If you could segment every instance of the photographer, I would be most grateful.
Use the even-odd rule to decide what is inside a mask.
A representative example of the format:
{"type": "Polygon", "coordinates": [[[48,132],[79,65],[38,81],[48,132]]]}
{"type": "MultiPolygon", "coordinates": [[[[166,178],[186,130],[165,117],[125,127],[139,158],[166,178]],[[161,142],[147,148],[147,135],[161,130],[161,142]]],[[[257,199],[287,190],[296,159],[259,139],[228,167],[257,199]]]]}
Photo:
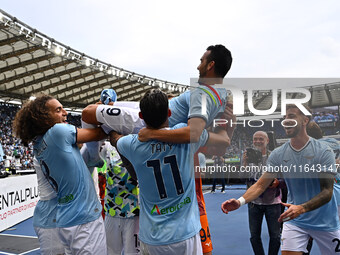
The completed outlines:
{"type": "MultiPolygon", "coordinates": [[[[280,223],[278,222],[281,212],[281,191],[278,186],[280,182],[276,178],[273,182],[259,197],[248,204],[248,209],[249,227],[251,236],[250,240],[255,255],[264,255],[264,249],[262,244],[261,233],[263,217],[265,214],[270,237],[268,254],[273,255],[278,253],[280,246],[280,223]]],[[[253,145],[255,149],[248,147],[243,155],[243,166],[259,166],[255,173],[250,173],[246,182],[247,186],[247,189],[253,185],[262,175],[262,166],[266,165],[270,152],[266,149],[269,142],[268,134],[262,131],[256,131],[253,136],[253,145]]]]}

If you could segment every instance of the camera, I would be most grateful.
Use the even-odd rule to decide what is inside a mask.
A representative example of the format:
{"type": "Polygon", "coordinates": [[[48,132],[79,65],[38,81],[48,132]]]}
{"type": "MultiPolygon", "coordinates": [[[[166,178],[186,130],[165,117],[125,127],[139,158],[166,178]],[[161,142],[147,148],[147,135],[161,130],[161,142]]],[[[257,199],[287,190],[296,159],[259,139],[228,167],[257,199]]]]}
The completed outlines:
{"type": "Polygon", "coordinates": [[[262,162],[262,155],[261,151],[251,148],[247,148],[246,151],[248,160],[247,158],[247,162],[249,163],[258,164],[262,162]]]}

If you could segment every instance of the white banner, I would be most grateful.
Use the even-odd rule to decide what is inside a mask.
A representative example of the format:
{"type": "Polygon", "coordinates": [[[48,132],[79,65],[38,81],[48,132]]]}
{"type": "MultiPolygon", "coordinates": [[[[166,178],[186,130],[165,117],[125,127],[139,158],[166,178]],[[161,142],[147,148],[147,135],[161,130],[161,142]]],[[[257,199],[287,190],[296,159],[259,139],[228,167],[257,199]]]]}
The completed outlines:
{"type": "Polygon", "coordinates": [[[33,216],[34,209],[39,199],[38,193],[37,178],[36,174],[31,174],[31,175],[8,177],[0,180],[0,232],[20,222],[33,216]]]}

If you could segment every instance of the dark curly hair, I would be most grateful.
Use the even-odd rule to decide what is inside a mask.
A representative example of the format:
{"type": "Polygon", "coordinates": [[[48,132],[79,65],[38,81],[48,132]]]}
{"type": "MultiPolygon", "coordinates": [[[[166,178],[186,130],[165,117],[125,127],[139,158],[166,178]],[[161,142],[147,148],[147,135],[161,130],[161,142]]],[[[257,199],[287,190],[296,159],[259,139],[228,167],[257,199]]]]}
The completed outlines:
{"type": "Polygon", "coordinates": [[[36,136],[45,134],[49,128],[51,128],[55,123],[50,119],[48,111],[46,107],[46,103],[50,100],[55,99],[51,96],[47,95],[43,95],[36,98],[35,100],[29,101],[23,105],[21,109],[17,113],[13,122],[13,131],[15,136],[21,139],[24,145],[28,147],[28,143],[32,141],[36,136]]]}

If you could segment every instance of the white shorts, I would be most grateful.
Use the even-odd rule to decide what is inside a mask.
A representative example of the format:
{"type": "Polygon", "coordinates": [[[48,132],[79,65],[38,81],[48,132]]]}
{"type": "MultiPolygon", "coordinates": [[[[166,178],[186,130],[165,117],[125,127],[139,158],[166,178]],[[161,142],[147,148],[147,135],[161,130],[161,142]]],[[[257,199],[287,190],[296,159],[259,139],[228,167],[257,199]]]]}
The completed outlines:
{"type": "Polygon", "coordinates": [[[157,246],[146,244],[141,241],[141,254],[144,255],[161,255],[159,254],[166,255],[189,255],[187,254],[194,255],[203,255],[201,240],[199,233],[196,234],[196,235],[192,237],[181,242],[169,244],[170,245],[163,245],[157,246]]]}
{"type": "Polygon", "coordinates": [[[140,250],[138,237],[139,227],[139,217],[137,216],[129,218],[125,218],[113,217],[106,215],[105,220],[105,227],[107,239],[108,255],[121,255],[124,249],[124,255],[135,255],[140,254],[139,251],[140,250]]]}
{"type": "Polygon", "coordinates": [[[320,249],[321,254],[325,254],[329,255],[334,254],[339,254],[340,250],[340,230],[334,231],[335,232],[318,231],[307,229],[303,229],[294,225],[288,223],[284,223],[283,227],[282,236],[281,251],[292,251],[303,252],[308,253],[306,248],[308,243],[309,238],[311,237],[315,240],[318,245],[320,249]]]}
{"type": "Polygon", "coordinates": [[[126,107],[119,107],[107,105],[98,105],[96,111],[96,117],[97,121],[103,124],[103,128],[106,133],[108,133],[110,129],[124,135],[131,134],[136,134],[142,128],[146,126],[143,120],[139,118],[139,110],[126,107]]]}
{"type": "Polygon", "coordinates": [[[107,251],[106,239],[104,223],[101,215],[97,220],[84,224],[70,227],[66,228],[58,228],[58,233],[61,240],[64,246],[68,247],[73,255],[91,255],[95,254],[106,255],[107,251]]]}
{"type": "Polygon", "coordinates": [[[40,246],[40,251],[42,255],[51,255],[64,254],[71,255],[71,251],[66,248],[62,243],[58,235],[58,229],[56,228],[46,228],[34,227],[34,229],[38,237],[39,242],[40,246]]]}

